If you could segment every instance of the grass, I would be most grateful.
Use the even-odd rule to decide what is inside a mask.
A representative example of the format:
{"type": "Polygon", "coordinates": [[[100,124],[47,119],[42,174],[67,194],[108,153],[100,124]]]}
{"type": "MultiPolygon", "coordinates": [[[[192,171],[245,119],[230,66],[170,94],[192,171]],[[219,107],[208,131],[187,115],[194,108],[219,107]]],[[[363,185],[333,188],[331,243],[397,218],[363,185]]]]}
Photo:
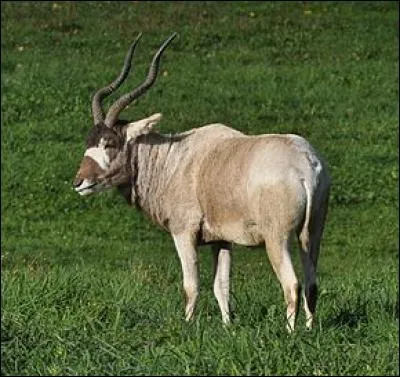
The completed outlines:
{"type": "MultiPolygon", "coordinates": [[[[1,375],[399,375],[398,202],[398,3],[391,2],[1,2],[1,172],[2,247],[1,375]],[[235,248],[232,281],[233,327],[223,328],[217,303],[212,294],[211,257],[207,249],[200,250],[201,293],[194,321],[188,325],[183,319],[183,300],[179,262],[171,238],[129,207],[114,190],[85,200],[72,191],[71,184],[84,150],[84,141],[91,124],[90,105],[93,92],[116,76],[128,45],[140,30],[144,33],[135,57],[134,70],[120,93],[139,83],[157,46],[175,30],[180,34],[163,57],[161,74],[155,86],[122,116],[136,119],[160,111],[165,115],[159,127],[164,133],[181,131],[207,123],[222,122],[248,133],[297,133],[306,137],[327,158],[333,181],[332,195],[319,265],[320,296],[316,329],[310,332],[304,331],[304,313],[300,314],[298,330],[291,336],[285,333],[283,294],[262,249],[235,248]]],[[[292,255],[300,277],[299,260],[296,249],[292,255]]]]}

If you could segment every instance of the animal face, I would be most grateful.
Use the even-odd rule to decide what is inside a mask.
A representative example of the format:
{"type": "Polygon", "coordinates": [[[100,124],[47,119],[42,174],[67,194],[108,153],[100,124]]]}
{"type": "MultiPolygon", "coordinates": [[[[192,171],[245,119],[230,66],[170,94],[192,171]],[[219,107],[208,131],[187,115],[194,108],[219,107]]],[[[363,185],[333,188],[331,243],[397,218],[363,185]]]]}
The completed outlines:
{"type": "Polygon", "coordinates": [[[100,124],[92,128],[87,138],[86,147],[87,147],[79,169],[73,183],[75,190],[81,195],[86,195],[100,191],[106,188],[106,185],[102,179],[110,168],[112,163],[123,150],[124,139],[119,130],[115,130],[100,124]]]}
{"type": "Polygon", "coordinates": [[[111,128],[101,124],[94,127],[90,132],[87,139],[87,147],[78,172],[73,182],[74,189],[81,195],[88,195],[110,187],[126,183],[132,178],[130,170],[131,163],[130,158],[129,149],[139,136],[144,135],[150,132],[155,124],[160,121],[162,114],[156,113],[147,118],[131,123],[125,123],[118,121],[115,127],[111,128]]]}

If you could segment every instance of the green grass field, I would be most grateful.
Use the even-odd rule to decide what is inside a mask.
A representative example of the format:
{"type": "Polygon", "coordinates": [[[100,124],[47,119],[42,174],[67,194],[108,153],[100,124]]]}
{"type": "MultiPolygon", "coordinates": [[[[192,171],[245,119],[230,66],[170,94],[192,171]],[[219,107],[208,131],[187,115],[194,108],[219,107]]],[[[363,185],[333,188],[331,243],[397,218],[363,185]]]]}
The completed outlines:
{"type": "MultiPolygon", "coordinates": [[[[399,375],[398,162],[398,2],[151,2],[1,2],[1,262],[1,375],[399,375]],[[122,114],[134,120],[161,111],[164,116],[159,128],[163,133],[178,132],[208,123],[222,122],[247,133],[297,133],[307,138],[327,160],[334,183],[319,264],[318,279],[320,290],[316,327],[309,333],[304,328],[304,315],[301,310],[296,333],[286,334],[283,294],[263,249],[234,248],[231,299],[234,310],[233,326],[223,328],[218,307],[212,292],[211,257],[208,248],[200,249],[201,291],[194,322],[185,324],[180,264],[169,235],[164,233],[133,209],[114,190],[84,199],[73,191],[71,183],[84,152],[86,135],[91,126],[91,95],[118,75],[126,50],[139,31],[144,33],[136,52],[133,72],[118,93],[127,91],[143,79],[154,51],[174,30],[180,34],[164,54],[160,76],[154,87],[137,103],[122,114]]],[[[298,275],[302,279],[297,247],[292,252],[298,275]]]]}

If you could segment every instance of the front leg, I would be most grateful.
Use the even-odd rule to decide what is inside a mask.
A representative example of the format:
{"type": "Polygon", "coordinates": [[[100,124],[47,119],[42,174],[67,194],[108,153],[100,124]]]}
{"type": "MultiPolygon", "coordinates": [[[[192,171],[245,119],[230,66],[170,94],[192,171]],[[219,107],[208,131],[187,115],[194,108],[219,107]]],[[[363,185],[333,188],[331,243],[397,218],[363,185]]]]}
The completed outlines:
{"type": "Polygon", "coordinates": [[[183,285],[186,299],[185,316],[186,321],[192,319],[195,306],[198,295],[199,288],[198,267],[196,236],[190,233],[182,233],[177,235],[173,234],[174,242],[181,262],[183,275],[183,285]]]}

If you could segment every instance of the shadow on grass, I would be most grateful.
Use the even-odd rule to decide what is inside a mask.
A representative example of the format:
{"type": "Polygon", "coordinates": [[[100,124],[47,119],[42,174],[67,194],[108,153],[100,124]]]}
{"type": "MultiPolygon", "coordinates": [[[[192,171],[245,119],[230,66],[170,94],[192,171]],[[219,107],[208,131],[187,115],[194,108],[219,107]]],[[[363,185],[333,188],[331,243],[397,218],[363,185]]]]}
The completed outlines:
{"type": "Polygon", "coordinates": [[[380,313],[385,314],[395,321],[398,321],[399,317],[399,297],[394,298],[388,298],[382,303],[374,309],[371,307],[371,303],[366,302],[360,302],[352,307],[339,308],[333,317],[326,321],[326,324],[331,327],[346,327],[354,329],[368,324],[371,319],[371,310],[375,310],[380,313]]]}
{"type": "Polygon", "coordinates": [[[368,316],[365,304],[363,307],[357,307],[353,309],[349,308],[340,309],[332,318],[327,321],[327,325],[331,327],[342,327],[342,326],[350,328],[355,328],[359,327],[368,323],[368,316]]]}

